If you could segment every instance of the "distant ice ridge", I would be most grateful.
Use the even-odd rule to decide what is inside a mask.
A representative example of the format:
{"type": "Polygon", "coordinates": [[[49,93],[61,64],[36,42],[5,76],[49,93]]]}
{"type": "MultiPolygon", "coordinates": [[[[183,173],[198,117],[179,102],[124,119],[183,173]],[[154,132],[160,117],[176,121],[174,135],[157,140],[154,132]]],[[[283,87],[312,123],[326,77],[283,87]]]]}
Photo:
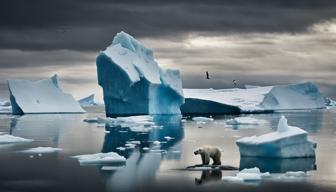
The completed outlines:
{"type": "Polygon", "coordinates": [[[106,115],[109,116],[119,115],[154,114],[180,114],[180,105],[184,103],[184,99],[180,74],[178,70],[162,70],[155,61],[151,50],[147,48],[131,36],[124,32],[120,32],[115,36],[111,45],[107,47],[104,51],[100,52],[96,60],[97,65],[98,81],[99,85],[103,88],[104,99],[106,115]]]}
{"type": "Polygon", "coordinates": [[[122,156],[114,152],[110,152],[108,153],[103,153],[89,154],[73,156],[73,158],[77,158],[80,164],[81,165],[114,165],[118,166],[123,165],[126,163],[126,159],[122,156]]]}
{"type": "Polygon", "coordinates": [[[25,153],[38,154],[47,153],[51,153],[63,150],[61,148],[47,147],[34,147],[36,148],[32,148],[25,150],[19,152],[25,153]]]}
{"type": "Polygon", "coordinates": [[[30,139],[26,139],[24,138],[11,135],[6,134],[4,135],[0,135],[0,144],[5,144],[20,143],[32,142],[34,140],[30,139]]]}
{"type": "Polygon", "coordinates": [[[300,128],[287,125],[287,120],[283,115],[279,121],[277,131],[266,134],[259,136],[245,137],[240,139],[236,141],[237,146],[238,145],[241,156],[260,157],[285,158],[310,157],[315,157],[315,151],[316,143],[309,141],[308,137],[307,132],[300,128]]]}
{"type": "Polygon", "coordinates": [[[81,106],[93,106],[98,104],[94,101],[95,94],[92,94],[79,100],[78,101],[81,106]]]}
{"type": "Polygon", "coordinates": [[[12,106],[12,113],[22,115],[20,114],[35,113],[81,113],[85,112],[80,106],[78,102],[74,99],[72,95],[64,93],[59,86],[58,79],[57,75],[55,75],[49,79],[42,80],[33,82],[26,80],[8,80],[8,84],[10,95],[10,99],[12,106]]]}
{"type": "Polygon", "coordinates": [[[325,108],[324,100],[316,86],[310,82],[302,83],[290,85],[284,85],[261,87],[250,87],[247,89],[240,89],[236,88],[232,89],[183,89],[185,97],[185,103],[181,107],[181,111],[186,114],[201,113],[227,113],[234,114],[250,112],[259,112],[276,110],[307,109],[325,108]]]}

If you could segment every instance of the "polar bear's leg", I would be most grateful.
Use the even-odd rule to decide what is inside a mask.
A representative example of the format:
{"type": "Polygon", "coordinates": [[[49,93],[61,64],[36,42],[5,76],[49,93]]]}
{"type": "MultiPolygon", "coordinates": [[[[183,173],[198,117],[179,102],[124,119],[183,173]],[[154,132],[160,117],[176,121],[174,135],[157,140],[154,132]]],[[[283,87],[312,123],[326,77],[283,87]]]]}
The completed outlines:
{"type": "Polygon", "coordinates": [[[213,160],[213,165],[221,165],[221,151],[219,150],[217,150],[215,154],[214,154],[212,158],[213,160]]]}
{"type": "Polygon", "coordinates": [[[209,155],[209,154],[204,153],[200,156],[202,156],[203,165],[209,165],[210,160],[209,155]]]}

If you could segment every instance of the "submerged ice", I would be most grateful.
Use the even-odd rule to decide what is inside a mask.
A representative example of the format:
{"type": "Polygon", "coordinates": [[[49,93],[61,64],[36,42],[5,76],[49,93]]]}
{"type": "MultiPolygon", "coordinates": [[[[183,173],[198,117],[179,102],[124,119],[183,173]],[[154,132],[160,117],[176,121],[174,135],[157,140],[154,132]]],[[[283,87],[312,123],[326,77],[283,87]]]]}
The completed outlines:
{"type": "Polygon", "coordinates": [[[57,75],[55,75],[49,79],[42,80],[33,82],[32,81],[16,79],[17,80],[8,80],[8,84],[10,95],[10,99],[12,106],[12,113],[15,114],[40,113],[81,113],[85,112],[80,106],[78,102],[74,99],[72,95],[64,93],[59,86],[58,79],[57,75]]]}
{"type": "Polygon", "coordinates": [[[283,115],[279,121],[277,131],[266,134],[259,136],[244,137],[236,141],[237,146],[238,145],[241,156],[258,157],[288,158],[309,157],[314,157],[316,144],[308,139],[308,135],[307,132],[298,127],[288,126],[286,118],[283,115]]]}
{"type": "Polygon", "coordinates": [[[178,70],[164,70],[160,68],[154,59],[153,52],[131,36],[124,32],[120,32],[115,36],[111,45],[107,47],[104,51],[100,52],[96,60],[98,77],[98,83],[103,88],[106,116],[123,115],[148,114],[180,114],[180,105],[184,103],[184,99],[180,74],[178,70]]]}

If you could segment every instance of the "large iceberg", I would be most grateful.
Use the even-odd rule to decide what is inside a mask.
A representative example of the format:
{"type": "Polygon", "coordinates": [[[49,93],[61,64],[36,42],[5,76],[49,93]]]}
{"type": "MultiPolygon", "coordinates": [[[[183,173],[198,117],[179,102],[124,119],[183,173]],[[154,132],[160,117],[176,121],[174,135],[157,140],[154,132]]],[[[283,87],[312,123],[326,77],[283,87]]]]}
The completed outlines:
{"type": "Polygon", "coordinates": [[[236,141],[237,146],[238,145],[241,156],[256,157],[286,158],[312,157],[315,157],[315,151],[316,143],[309,140],[307,132],[300,128],[287,125],[287,120],[283,115],[279,121],[277,131],[273,132],[259,136],[245,137],[236,141]]]}
{"type": "Polygon", "coordinates": [[[180,114],[180,105],[184,103],[184,99],[180,74],[178,70],[162,70],[155,61],[151,50],[147,48],[131,36],[124,32],[120,32],[115,36],[111,45],[107,47],[104,51],[100,52],[96,60],[98,77],[98,83],[103,88],[106,116],[124,115],[151,114],[180,114]]]}
{"type": "Polygon", "coordinates": [[[78,102],[74,99],[72,95],[64,93],[59,86],[58,79],[57,75],[55,75],[49,79],[42,80],[33,82],[26,80],[8,80],[8,84],[10,95],[10,99],[12,106],[12,113],[22,115],[20,114],[53,113],[81,113],[85,112],[80,106],[78,102]]]}
{"type": "Polygon", "coordinates": [[[181,107],[182,114],[192,114],[199,113],[197,114],[208,113],[212,114],[221,113],[229,113],[231,114],[257,112],[267,112],[277,110],[308,109],[325,108],[325,102],[318,89],[317,86],[310,82],[303,83],[288,85],[283,85],[260,87],[251,87],[247,89],[241,89],[237,88],[231,89],[184,89],[185,103],[181,107]]]}

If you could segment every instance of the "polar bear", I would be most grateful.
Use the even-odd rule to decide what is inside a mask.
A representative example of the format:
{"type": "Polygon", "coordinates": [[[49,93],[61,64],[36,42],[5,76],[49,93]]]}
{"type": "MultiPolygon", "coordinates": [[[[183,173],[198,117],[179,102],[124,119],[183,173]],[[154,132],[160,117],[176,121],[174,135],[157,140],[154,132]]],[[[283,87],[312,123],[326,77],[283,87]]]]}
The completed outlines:
{"type": "Polygon", "coordinates": [[[213,146],[204,146],[202,147],[197,149],[194,153],[196,155],[201,155],[202,161],[202,165],[209,165],[210,159],[211,157],[213,161],[213,165],[221,165],[221,151],[222,151],[219,147],[213,146]]]}

